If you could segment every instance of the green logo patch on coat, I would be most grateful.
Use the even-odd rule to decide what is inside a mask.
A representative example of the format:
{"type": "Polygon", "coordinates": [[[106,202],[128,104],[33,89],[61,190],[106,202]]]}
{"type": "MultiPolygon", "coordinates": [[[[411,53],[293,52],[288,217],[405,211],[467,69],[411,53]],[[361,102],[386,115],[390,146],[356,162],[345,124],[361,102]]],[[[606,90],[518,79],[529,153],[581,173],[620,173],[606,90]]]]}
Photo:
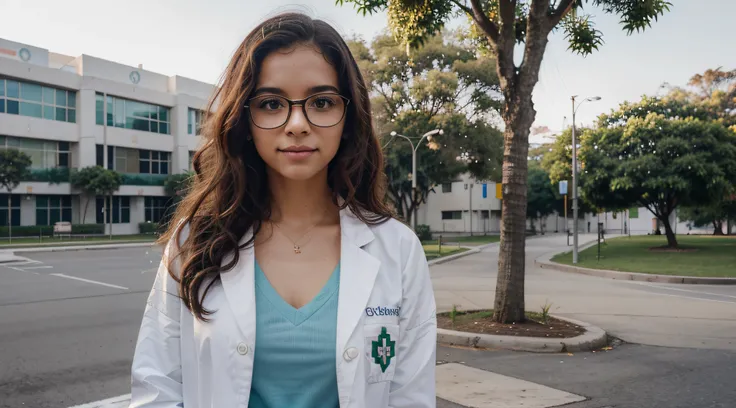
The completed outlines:
{"type": "Polygon", "coordinates": [[[386,371],[395,355],[395,341],[391,341],[391,337],[387,332],[386,327],[382,327],[381,332],[376,341],[372,341],[372,353],[371,355],[374,360],[374,363],[378,364],[381,368],[382,372],[386,371]]]}

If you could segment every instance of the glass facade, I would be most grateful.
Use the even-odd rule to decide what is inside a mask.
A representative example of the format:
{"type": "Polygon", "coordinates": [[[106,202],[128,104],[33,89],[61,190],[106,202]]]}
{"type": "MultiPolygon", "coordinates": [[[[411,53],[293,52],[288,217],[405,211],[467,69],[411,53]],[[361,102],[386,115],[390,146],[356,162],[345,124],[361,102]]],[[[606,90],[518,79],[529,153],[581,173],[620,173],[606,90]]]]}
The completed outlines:
{"type": "MultiPolygon", "coordinates": [[[[11,195],[10,201],[11,219],[11,226],[20,226],[21,212],[20,207],[21,195],[11,195]]],[[[8,226],[8,194],[0,194],[0,227],[8,226]]]]}
{"type": "MultiPolygon", "coordinates": [[[[150,132],[162,134],[170,134],[170,121],[169,108],[165,107],[121,98],[112,96],[107,96],[107,126],[112,126],[116,127],[150,132]]],[[[96,97],[96,122],[99,126],[104,124],[105,108],[105,98],[103,94],[97,92],[96,97]]]]}
{"type": "Polygon", "coordinates": [[[164,215],[166,211],[169,198],[165,197],[148,196],[144,198],[145,204],[145,222],[151,222],[156,223],[160,222],[164,215]]]}
{"type": "MultiPolygon", "coordinates": [[[[116,146],[108,146],[108,159],[107,168],[121,173],[136,174],[154,174],[165,175],[169,174],[170,169],[171,153],[167,152],[135,149],[127,148],[116,146]]],[[[102,166],[104,160],[103,153],[104,145],[96,145],[96,165],[102,166]]]]}
{"type": "Polygon", "coordinates": [[[26,138],[21,138],[5,136],[0,136],[0,149],[14,148],[29,155],[32,161],[31,169],[48,169],[62,167],[66,168],[70,166],[70,142],[60,142],[26,138]]]}
{"type": "Polygon", "coordinates": [[[76,92],[41,85],[33,83],[0,77],[0,113],[4,113],[72,123],[76,123],[76,92]]]}
{"type": "Polygon", "coordinates": [[[38,195],[36,198],[36,225],[54,225],[54,223],[61,221],[72,222],[72,201],[71,196],[51,195],[38,195]]]}
{"type": "Polygon", "coordinates": [[[193,135],[199,135],[200,133],[202,117],[202,111],[195,109],[189,108],[188,113],[188,134],[193,135]]]}
{"type": "Polygon", "coordinates": [[[130,223],[130,197],[126,196],[113,196],[111,201],[109,197],[96,197],[96,204],[97,209],[96,214],[96,221],[98,224],[109,223],[111,214],[112,216],[112,224],[130,223]],[[103,217],[103,211],[105,208],[105,202],[107,202],[107,217],[103,217]],[[112,206],[109,205],[112,200],[112,206]]]}

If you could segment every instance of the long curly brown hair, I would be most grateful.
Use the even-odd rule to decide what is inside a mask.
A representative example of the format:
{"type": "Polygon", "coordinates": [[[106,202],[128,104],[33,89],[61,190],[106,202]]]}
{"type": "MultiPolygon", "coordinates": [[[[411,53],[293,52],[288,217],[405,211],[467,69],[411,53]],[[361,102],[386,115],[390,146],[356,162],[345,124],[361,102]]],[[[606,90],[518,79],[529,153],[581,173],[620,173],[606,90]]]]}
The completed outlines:
{"type": "Polygon", "coordinates": [[[347,45],[336,30],[325,22],[297,13],[285,13],[266,20],[250,32],[235,52],[208,106],[202,129],[204,142],[193,158],[194,174],[190,190],[178,207],[159,243],[164,245],[173,241],[176,245],[175,256],[169,257],[169,274],[179,283],[179,295],[186,306],[199,320],[206,321],[214,311],[203,308],[204,299],[211,288],[220,281],[220,273],[226,273],[239,262],[239,250],[253,244],[256,235],[271,214],[271,198],[267,183],[266,166],[258,154],[250,136],[249,116],[245,112],[244,106],[254,90],[263,61],[272,52],[300,44],[314,44],[337,71],[341,93],[351,100],[345,119],[344,136],[335,158],[328,164],[328,183],[333,195],[333,201],[343,209],[347,207],[364,222],[370,225],[382,223],[394,215],[385,203],[385,180],[382,151],[372,125],[369,93],[359,69],[347,45]],[[188,225],[188,234],[182,242],[182,225],[188,225]],[[254,232],[247,242],[240,242],[248,231],[254,232]],[[224,256],[233,253],[232,261],[223,264],[224,256]]]}

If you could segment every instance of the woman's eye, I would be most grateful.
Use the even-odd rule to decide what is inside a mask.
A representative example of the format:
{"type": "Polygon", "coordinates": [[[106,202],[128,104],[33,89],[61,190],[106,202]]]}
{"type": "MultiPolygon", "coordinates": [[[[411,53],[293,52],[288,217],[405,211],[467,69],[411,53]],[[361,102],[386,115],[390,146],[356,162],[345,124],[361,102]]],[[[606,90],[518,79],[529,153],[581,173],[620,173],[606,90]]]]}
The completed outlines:
{"type": "Polygon", "coordinates": [[[284,106],[284,105],[280,100],[276,99],[266,99],[261,101],[258,105],[259,109],[272,110],[276,110],[284,106]]]}
{"type": "Polygon", "coordinates": [[[326,109],[330,108],[335,105],[335,101],[332,99],[328,97],[320,97],[316,99],[315,99],[313,103],[313,106],[318,109],[326,109]]]}

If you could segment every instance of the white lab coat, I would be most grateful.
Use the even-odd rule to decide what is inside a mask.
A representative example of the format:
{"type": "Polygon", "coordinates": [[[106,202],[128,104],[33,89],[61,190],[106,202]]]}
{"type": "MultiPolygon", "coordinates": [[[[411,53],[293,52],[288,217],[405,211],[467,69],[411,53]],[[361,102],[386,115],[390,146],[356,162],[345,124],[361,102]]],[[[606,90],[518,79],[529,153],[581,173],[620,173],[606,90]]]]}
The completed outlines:
{"type": "MultiPolygon", "coordinates": [[[[376,226],[368,226],[346,209],[341,211],[341,270],[337,318],[336,367],[340,408],[416,408],[435,407],[436,306],[427,263],[421,244],[414,232],[395,219],[376,226]],[[394,340],[394,350],[381,348],[390,358],[384,372],[381,357],[376,358],[373,345],[390,346],[394,340]],[[384,327],[390,338],[378,337],[384,327]]],[[[216,311],[209,323],[200,322],[186,309],[177,295],[177,287],[162,261],[145,309],[132,365],[132,408],[248,408],[254,356],[257,351],[254,282],[254,252],[252,247],[240,250],[240,259],[234,268],[221,274],[221,282],[210,290],[204,304],[207,309],[216,311]]],[[[171,248],[170,244],[164,254],[165,259],[171,248]]]]}

